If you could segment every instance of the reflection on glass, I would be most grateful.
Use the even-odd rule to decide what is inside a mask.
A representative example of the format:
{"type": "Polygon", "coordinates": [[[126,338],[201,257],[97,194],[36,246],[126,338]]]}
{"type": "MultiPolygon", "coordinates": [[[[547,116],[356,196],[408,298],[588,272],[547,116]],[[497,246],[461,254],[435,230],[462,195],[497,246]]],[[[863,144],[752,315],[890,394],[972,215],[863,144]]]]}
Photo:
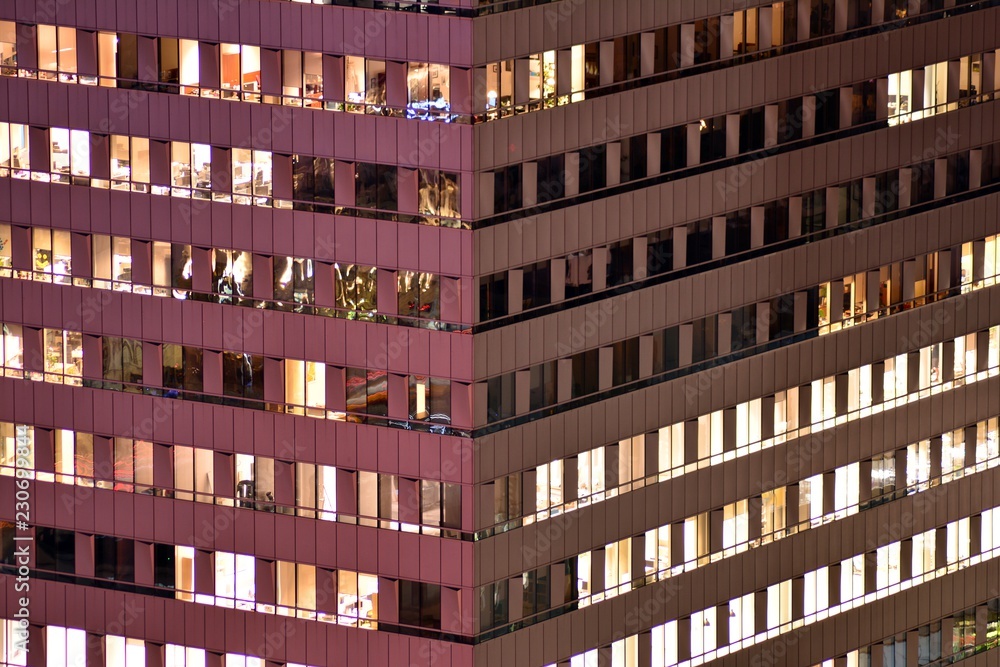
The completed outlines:
{"type": "Polygon", "coordinates": [[[377,290],[376,267],[351,264],[334,264],[336,299],[336,306],[341,309],[367,313],[374,313],[376,309],[377,290]]]}

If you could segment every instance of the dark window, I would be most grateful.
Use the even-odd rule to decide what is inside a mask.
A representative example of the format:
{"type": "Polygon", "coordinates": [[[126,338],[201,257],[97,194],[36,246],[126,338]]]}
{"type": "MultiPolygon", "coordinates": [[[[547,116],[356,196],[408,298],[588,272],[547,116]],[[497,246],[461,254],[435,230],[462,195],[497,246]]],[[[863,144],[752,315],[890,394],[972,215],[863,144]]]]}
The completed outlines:
{"type": "Polygon", "coordinates": [[[600,42],[585,44],[585,62],[584,66],[585,80],[584,84],[586,90],[591,90],[600,86],[600,42]]]}
{"type": "Polygon", "coordinates": [[[360,162],[355,164],[355,181],[356,187],[355,200],[356,206],[364,208],[377,208],[378,198],[378,166],[370,163],[362,163],[360,162]]]}
{"type": "Polygon", "coordinates": [[[599,387],[599,351],[595,349],[579,353],[571,357],[572,369],[572,397],[574,398],[597,392],[599,387]]]}
{"type": "Polygon", "coordinates": [[[704,121],[701,127],[701,146],[700,163],[706,163],[726,157],[726,116],[718,116],[704,121]]]}
{"type": "Polygon", "coordinates": [[[263,370],[264,361],[262,356],[227,351],[222,353],[223,391],[224,395],[255,400],[263,400],[264,386],[263,370]]]}
{"type": "Polygon", "coordinates": [[[684,125],[665,129],[661,133],[661,171],[666,172],[681,169],[687,166],[687,129],[684,125]]]}
{"type": "Polygon", "coordinates": [[[490,319],[506,315],[508,311],[508,292],[507,273],[503,272],[480,278],[480,321],[486,321],[490,319]]]}
{"type": "Polygon", "coordinates": [[[0,564],[11,565],[15,565],[15,551],[17,542],[14,539],[16,532],[14,523],[4,521],[0,521],[0,564]]]}
{"type": "Polygon", "coordinates": [[[640,34],[632,34],[614,39],[614,58],[615,68],[614,81],[619,82],[637,78],[641,75],[640,52],[640,34]]]}
{"type": "Polygon", "coordinates": [[[718,339],[717,332],[717,315],[713,315],[693,322],[692,357],[692,363],[696,363],[714,358],[717,354],[717,343],[718,339]]]}
{"type": "Polygon", "coordinates": [[[786,0],[783,4],[782,8],[784,19],[782,30],[785,44],[795,43],[798,39],[798,0],[786,0]]]}
{"type": "MultiPolygon", "coordinates": [[[[819,324],[819,307],[820,299],[819,286],[810,288],[806,292],[806,305],[805,330],[812,330],[818,328],[819,324]]],[[[916,377],[915,374],[910,377],[916,377]]]]}
{"type": "Polygon", "coordinates": [[[679,364],[679,328],[675,326],[668,329],[659,331],[654,334],[653,359],[653,372],[657,374],[678,368],[679,364]]]}
{"type": "Polygon", "coordinates": [[[355,164],[356,194],[356,206],[363,208],[370,208],[391,211],[397,210],[397,194],[398,188],[396,167],[389,165],[380,165],[359,162],[355,164]]]}
{"type": "Polygon", "coordinates": [[[621,168],[620,181],[627,182],[647,177],[648,164],[647,151],[648,146],[646,134],[632,137],[621,141],[621,168]]]}
{"type": "Polygon", "coordinates": [[[116,56],[117,64],[118,88],[130,89],[139,86],[136,82],[138,78],[138,58],[137,35],[123,32],[117,34],[117,41],[116,56]]]}
{"type": "Polygon", "coordinates": [[[631,338],[614,344],[612,348],[613,358],[613,373],[612,382],[615,387],[639,379],[639,338],[631,338]]]}
{"type": "Polygon", "coordinates": [[[557,399],[556,386],[556,361],[550,361],[530,367],[530,410],[537,410],[555,404],[557,399]]]}
{"type": "Polygon", "coordinates": [[[967,191],[969,188],[969,152],[961,153],[947,157],[947,164],[946,193],[949,195],[967,191]]]}
{"type": "Polygon", "coordinates": [[[789,224],[788,199],[782,199],[775,202],[771,202],[765,206],[764,217],[764,245],[771,244],[786,240],[789,236],[789,224]]]}
{"type": "Polygon", "coordinates": [[[579,189],[581,193],[604,188],[607,183],[607,144],[588,147],[581,150],[579,156],[579,189]]]}
{"type": "Polygon", "coordinates": [[[75,573],[75,536],[74,532],[67,530],[37,527],[35,531],[36,547],[37,547],[36,564],[37,569],[66,573],[75,573]]]}
{"type": "Polygon", "coordinates": [[[778,103],[778,143],[785,143],[801,139],[804,119],[804,113],[803,100],[801,97],[783,101],[778,103]]]}
{"type": "Polygon", "coordinates": [[[876,119],[876,83],[873,79],[858,84],[854,84],[852,98],[852,125],[860,125],[865,123],[874,122],[876,119]]]}
{"type": "Polygon", "coordinates": [[[749,250],[751,245],[751,213],[749,209],[742,209],[727,214],[726,219],[725,251],[726,255],[729,255],[749,250]]]}
{"type": "Polygon", "coordinates": [[[153,544],[153,553],[154,585],[158,587],[175,588],[175,549],[174,545],[166,544],[153,544]]]}
{"type": "Polygon", "coordinates": [[[731,350],[735,351],[750,347],[756,344],[757,325],[756,312],[756,305],[752,304],[732,310],[731,327],[731,350]]]}
{"type": "Polygon", "coordinates": [[[443,482],[441,486],[443,496],[442,503],[442,527],[456,529],[461,529],[462,524],[461,489],[461,485],[454,483],[449,483],[443,482]]]}
{"type": "Polygon", "coordinates": [[[982,186],[989,185],[1000,181],[1000,144],[992,144],[982,148],[982,186]]]}
{"type": "Polygon", "coordinates": [[[565,154],[560,154],[538,160],[537,165],[537,200],[539,204],[565,197],[565,154]]]}
{"type": "Polygon", "coordinates": [[[835,33],[835,8],[836,0],[812,0],[811,4],[810,23],[810,36],[815,37],[829,35],[835,33]]]}
{"type": "Polygon", "coordinates": [[[840,187],[838,190],[839,197],[838,212],[839,224],[844,224],[862,219],[862,213],[863,181],[857,180],[840,187]]]}
{"type": "Polygon", "coordinates": [[[522,495],[520,483],[521,478],[519,474],[498,478],[493,482],[494,502],[494,520],[496,524],[520,517],[522,513],[521,502],[522,495]]]}
{"type": "Polygon", "coordinates": [[[568,299],[593,292],[593,256],[590,250],[583,252],[575,253],[567,257],[566,266],[566,274],[565,297],[568,299]]]}
{"type": "Polygon", "coordinates": [[[839,90],[818,92],[815,96],[815,133],[819,135],[830,132],[836,131],[840,125],[840,97],[839,90]]]}
{"type": "Polygon", "coordinates": [[[912,168],[912,184],[910,189],[911,195],[911,205],[914,205],[927,202],[934,199],[934,183],[935,179],[934,174],[935,168],[934,161],[932,160],[917,165],[912,168]]]}
{"type": "Polygon", "coordinates": [[[761,106],[754,109],[741,112],[740,116],[739,153],[745,153],[762,149],[764,146],[764,110],[761,106]]]}
{"type": "Polygon", "coordinates": [[[658,73],[676,69],[680,66],[680,25],[674,25],[669,27],[658,29],[655,34],[654,51],[654,70],[658,73]]]}
{"type": "Polygon", "coordinates": [[[712,236],[712,223],[711,219],[707,219],[687,224],[687,265],[691,266],[711,260],[712,256],[713,241],[712,236]]]}
{"type": "Polygon", "coordinates": [[[848,0],[848,29],[853,29],[865,26],[870,25],[872,21],[872,0],[848,0]]]}
{"type": "MultiPolygon", "coordinates": [[[[578,600],[578,561],[575,557],[563,562],[564,568],[564,576],[562,581],[563,591],[563,599],[570,601],[578,600]]],[[[555,580],[554,585],[559,585],[559,582],[555,580]]]]}
{"type": "Polygon", "coordinates": [[[802,205],[801,226],[803,235],[808,234],[824,229],[826,225],[826,193],[825,188],[802,194],[802,205]]]}
{"type": "Polygon", "coordinates": [[[500,213],[519,209],[523,206],[522,187],[522,166],[518,164],[494,171],[494,213],[500,213]]]}
{"type": "Polygon", "coordinates": [[[95,535],[94,540],[94,552],[95,578],[130,582],[134,581],[134,544],[133,540],[107,536],[95,535]]]}
{"type": "Polygon", "coordinates": [[[769,338],[771,340],[791,335],[794,331],[794,295],[783,295],[772,300],[770,305],[771,311],[769,338]]]}
{"type": "Polygon", "coordinates": [[[509,373],[504,375],[491,378],[487,380],[488,412],[488,417],[491,422],[511,418],[515,413],[515,374],[509,373]]]}
{"type": "Polygon", "coordinates": [[[202,376],[203,360],[203,351],[199,348],[169,344],[163,344],[163,384],[165,388],[199,392],[203,391],[203,380],[202,376]]]}
{"type": "Polygon", "coordinates": [[[875,214],[878,215],[899,209],[899,170],[891,170],[893,171],[883,173],[876,176],[875,193],[875,214]]]}
{"type": "Polygon", "coordinates": [[[482,632],[504,624],[508,619],[508,583],[506,579],[497,583],[487,584],[480,589],[480,625],[482,632]]]}
{"type": "Polygon", "coordinates": [[[633,249],[631,240],[626,240],[612,244],[609,249],[607,271],[607,286],[615,286],[631,282],[633,279],[633,249]]]}
{"type": "Polygon", "coordinates": [[[653,276],[673,270],[673,238],[672,229],[665,229],[650,235],[647,240],[647,276],[653,276]]]}
{"type": "Polygon", "coordinates": [[[549,304],[551,300],[551,262],[546,260],[524,267],[522,280],[523,298],[523,308],[527,309],[539,307],[549,304]]]}
{"type": "Polygon", "coordinates": [[[706,19],[695,21],[694,63],[699,64],[719,60],[720,52],[721,17],[715,16],[706,19]]]}
{"type": "Polygon", "coordinates": [[[523,593],[523,617],[526,618],[550,608],[551,602],[550,577],[550,567],[544,567],[537,570],[527,572],[522,575],[523,593]]]}
{"type": "Polygon", "coordinates": [[[429,628],[441,628],[441,589],[440,585],[399,580],[399,620],[401,624],[429,628]]]}

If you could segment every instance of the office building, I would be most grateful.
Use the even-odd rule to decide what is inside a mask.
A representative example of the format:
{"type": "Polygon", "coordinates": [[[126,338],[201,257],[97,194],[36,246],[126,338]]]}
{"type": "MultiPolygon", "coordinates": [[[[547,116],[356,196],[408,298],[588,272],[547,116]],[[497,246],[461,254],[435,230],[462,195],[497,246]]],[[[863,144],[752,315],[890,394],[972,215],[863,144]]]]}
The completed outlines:
{"type": "Polygon", "coordinates": [[[6,1],[0,15],[0,664],[36,667],[447,667],[893,666],[1000,662],[1000,139],[997,101],[1000,0],[176,0],[6,1]]]}

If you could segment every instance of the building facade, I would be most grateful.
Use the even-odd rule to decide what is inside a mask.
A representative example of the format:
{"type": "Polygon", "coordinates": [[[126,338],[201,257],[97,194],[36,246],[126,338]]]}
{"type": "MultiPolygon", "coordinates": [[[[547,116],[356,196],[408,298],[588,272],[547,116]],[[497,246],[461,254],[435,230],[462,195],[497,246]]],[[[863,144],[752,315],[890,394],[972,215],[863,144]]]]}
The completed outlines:
{"type": "Polygon", "coordinates": [[[0,1],[0,664],[45,667],[527,666],[562,667],[993,665],[1000,659],[1000,190],[1000,0],[176,0],[0,1]]]}

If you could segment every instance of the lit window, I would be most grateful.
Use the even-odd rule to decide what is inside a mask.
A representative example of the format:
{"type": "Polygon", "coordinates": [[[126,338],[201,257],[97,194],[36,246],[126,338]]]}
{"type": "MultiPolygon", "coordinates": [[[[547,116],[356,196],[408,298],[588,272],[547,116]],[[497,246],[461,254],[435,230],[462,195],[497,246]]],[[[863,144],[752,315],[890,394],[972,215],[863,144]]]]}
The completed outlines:
{"type": "Polygon", "coordinates": [[[241,49],[240,64],[241,88],[244,92],[243,99],[247,101],[260,102],[261,79],[260,47],[244,45],[241,49]]]}
{"type": "Polygon", "coordinates": [[[99,74],[101,78],[100,85],[107,87],[116,87],[117,83],[116,79],[118,74],[117,69],[118,37],[115,33],[101,32],[98,35],[98,64],[99,74]]]}
{"type": "Polygon", "coordinates": [[[63,384],[63,376],[67,376],[65,380],[67,384],[78,384],[70,378],[78,378],[82,376],[82,335],[78,332],[64,331],[60,329],[44,329],[44,348],[46,381],[63,384]]]}
{"type": "Polygon", "coordinates": [[[90,132],[82,130],[72,130],[70,133],[70,154],[69,159],[71,176],[89,177],[91,172],[90,165],[90,132]]]}
{"type": "MultiPolygon", "coordinates": [[[[46,663],[52,667],[85,667],[86,649],[86,631],[79,629],[49,625],[45,627],[46,647],[46,663]]],[[[4,657],[0,649],[0,661],[4,657]]]]}
{"type": "Polygon", "coordinates": [[[749,538],[749,531],[747,501],[746,499],[724,506],[723,547],[728,549],[740,545],[746,544],[749,538]]]}
{"type": "Polygon", "coordinates": [[[254,203],[260,205],[267,205],[268,201],[259,198],[268,198],[271,196],[272,174],[272,153],[268,151],[253,150],[253,166],[252,193],[256,198],[254,203]]]}
{"type": "Polygon", "coordinates": [[[105,657],[107,667],[145,667],[145,644],[143,640],[127,638],[108,634],[105,638],[105,657]]]}
{"type": "Polygon", "coordinates": [[[371,621],[377,618],[377,576],[340,570],[338,574],[338,605],[339,623],[347,625],[357,625],[360,619],[361,626],[375,628],[371,621]]]}
{"type": "Polygon", "coordinates": [[[408,102],[411,112],[410,116],[430,120],[441,116],[437,114],[450,110],[450,71],[449,66],[445,65],[422,63],[409,63],[407,75],[408,93],[408,102]]]}
{"type": "Polygon", "coordinates": [[[68,129],[62,128],[49,128],[50,154],[50,163],[49,168],[52,178],[52,182],[68,183],[70,170],[70,134],[68,129]]]}
{"type": "MultiPolygon", "coordinates": [[[[366,86],[365,61],[363,57],[345,56],[345,98],[348,103],[352,103],[357,105],[364,104],[366,97],[366,86]]],[[[357,106],[353,108],[348,106],[348,111],[357,110],[357,106]]]]}
{"type": "Polygon", "coordinates": [[[58,67],[58,59],[59,53],[57,41],[57,31],[56,26],[48,25],[37,25],[36,30],[36,35],[38,50],[38,60],[39,78],[49,80],[55,80],[58,67]]]}
{"type": "Polygon", "coordinates": [[[210,192],[212,185],[211,158],[211,145],[191,143],[191,159],[189,167],[191,172],[192,186],[195,190],[194,195],[197,198],[201,198],[206,199],[210,197],[210,192]]]}
{"type": "Polygon", "coordinates": [[[170,644],[167,644],[165,648],[165,667],[205,667],[206,663],[205,649],[193,648],[170,644]]]}
{"type": "Polygon", "coordinates": [[[129,137],[121,135],[111,135],[110,140],[111,166],[112,189],[128,189],[131,176],[131,159],[129,143],[129,137]]]}
{"type": "Polygon", "coordinates": [[[213,450],[180,446],[174,446],[174,482],[177,490],[176,497],[182,500],[191,500],[196,498],[200,502],[211,502],[214,491],[214,455],[213,450]],[[195,497],[192,492],[197,493],[195,497]]]}
{"type": "Polygon", "coordinates": [[[175,587],[177,591],[176,596],[178,600],[192,601],[194,598],[193,594],[194,588],[194,578],[195,574],[194,565],[194,561],[195,553],[193,547],[177,546],[176,550],[175,573],[175,587]]]}
{"type": "Polygon", "coordinates": [[[75,455],[75,432],[63,429],[57,429],[54,433],[54,460],[56,476],[56,482],[61,483],[73,483],[75,455]]]}
{"type": "Polygon", "coordinates": [[[30,168],[29,147],[27,126],[22,124],[10,123],[0,127],[9,127],[10,137],[10,166],[13,170],[12,174],[14,178],[28,179],[29,175],[28,171],[30,168]]]}
{"type": "Polygon", "coordinates": [[[4,324],[2,326],[3,350],[3,364],[5,368],[5,376],[17,378],[22,377],[23,361],[23,342],[22,329],[20,325],[4,324]]]}
{"type": "Polygon", "coordinates": [[[5,76],[16,76],[17,72],[17,56],[16,33],[17,28],[15,21],[0,21],[0,75],[5,76]]]}
{"type": "Polygon", "coordinates": [[[322,108],[323,88],[323,54],[316,52],[305,52],[303,55],[303,74],[305,94],[306,101],[305,105],[309,107],[318,108],[322,108]]]}
{"type": "Polygon", "coordinates": [[[900,582],[900,542],[894,542],[877,549],[876,555],[876,586],[879,591],[900,582]]]}
{"type": "Polygon", "coordinates": [[[803,610],[806,617],[824,610],[828,608],[829,603],[828,599],[829,587],[829,570],[826,566],[815,571],[806,572],[804,576],[804,603],[803,610]]]}

